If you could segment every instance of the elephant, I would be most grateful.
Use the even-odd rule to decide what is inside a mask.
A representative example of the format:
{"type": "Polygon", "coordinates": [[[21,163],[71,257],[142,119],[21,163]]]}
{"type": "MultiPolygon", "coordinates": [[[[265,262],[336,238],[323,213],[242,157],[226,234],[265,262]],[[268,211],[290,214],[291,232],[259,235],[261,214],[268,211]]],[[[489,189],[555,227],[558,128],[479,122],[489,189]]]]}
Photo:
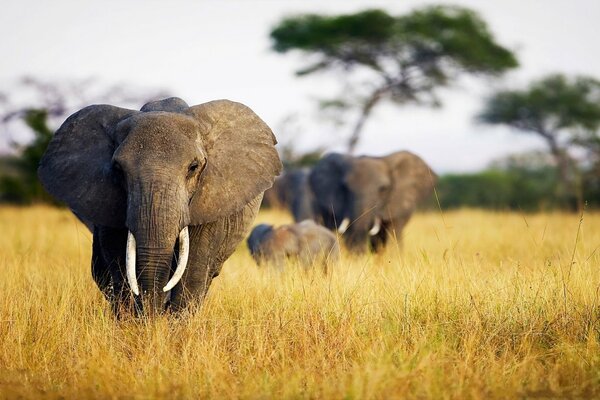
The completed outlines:
{"type": "Polygon", "coordinates": [[[282,270],[287,257],[297,259],[303,267],[307,268],[319,262],[323,267],[324,272],[327,272],[328,266],[338,260],[340,256],[340,250],[336,236],[330,231],[311,220],[305,220],[301,222],[277,227],[266,224],[256,225],[247,240],[247,244],[251,254],[258,265],[269,263],[282,270]]]}
{"type": "Polygon", "coordinates": [[[263,205],[267,207],[287,209],[292,215],[295,222],[300,222],[307,219],[315,219],[314,208],[314,198],[308,183],[308,177],[310,172],[310,168],[300,168],[298,169],[291,169],[283,172],[275,181],[272,187],[266,191],[263,200],[263,205]]]}
{"type": "Polygon", "coordinates": [[[332,153],[325,156],[313,167],[309,177],[309,185],[314,194],[316,203],[316,213],[323,225],[342,234],[346,245],[352,251],[363,252],[368,250],[378,251],[384,248],[390,236],[400,241],[402,231],[419,203],[431,194],[437,177],[427,164],[418,156],[407,151],[398,151],[384,157],[354,156],[332,153]]]}
{"type": "Polygon", "coordinates": [[[146,103],[139,111],[108,105],[93,105],[83,108],[66,119],[51,140],[38,168],[38,176],[48,192],[64,203],[93,230],[92,255],[92,276],[100,290],[110,302],[117,316],[121,310],[132,311],[137,315],[157,315],[167,311],[178,312],[203,300],[211,283],[250,228],[258,211],[264,190],[270,187],[283,167],[275,147],[276,139],[269,127],[248,106],[228,100],[217,100],[190,107],[178,97],[146,103]]]}

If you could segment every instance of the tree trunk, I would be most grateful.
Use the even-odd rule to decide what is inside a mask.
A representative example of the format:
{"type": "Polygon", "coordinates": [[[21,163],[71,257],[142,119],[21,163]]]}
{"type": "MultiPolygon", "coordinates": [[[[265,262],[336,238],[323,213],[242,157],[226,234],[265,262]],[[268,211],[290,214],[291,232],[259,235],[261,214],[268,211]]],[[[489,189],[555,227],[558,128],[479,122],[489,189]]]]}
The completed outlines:
{"type": "Polygon", "coordinates": [[[363,106],[359,117],[354,127],[351,135],[348,142],[348,154],[353,154],[355,151],[363,128],[366,121],[370,115],[374,107],[381,99],[386,90],[381,88],[375,91],[368,99],[363,106]]]}
{"type": "Polygon", "coordinates": [[[559,146],[555,135],[551,134],[544,134],[543,136],[547,139],[551,153],[556,162],[561,186],[559,193],[562,201],[566,202],[566,205],[573,210],[582,208],[583,204],[582,199],[581,192],[577,187],[575,180],[575,167],[573,162],[566,151],[559,146]]]}

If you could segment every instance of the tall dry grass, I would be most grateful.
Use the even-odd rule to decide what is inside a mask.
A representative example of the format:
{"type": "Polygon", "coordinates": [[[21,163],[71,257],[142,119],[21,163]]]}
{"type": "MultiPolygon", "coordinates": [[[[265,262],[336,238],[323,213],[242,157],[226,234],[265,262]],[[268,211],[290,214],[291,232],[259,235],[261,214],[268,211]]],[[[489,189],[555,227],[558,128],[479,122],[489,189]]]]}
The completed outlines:
{"type": "MultiPolygon", "coordinates": [[[[406,230],[403,251],[393,246],[383,255],[354,257],[344,254],[342,262],[331,275],[306,274],[292,264],[284,274],[257,268],[242,244],[214,282],[204,306],[178,318],[115,321],[90,276],[90,234],[67,212],[37,206],[33,208],[0,208],[0,398],[447,398],[588,397],[600,396],[599,295],[600,273],[600,214],[585,213],[582,224],[577,215],[497,213],[470,210],[416,215],[406,230]]],[[[259,221],[287,222],[288,216],[271,212],[259,215],[259,221]]]]}

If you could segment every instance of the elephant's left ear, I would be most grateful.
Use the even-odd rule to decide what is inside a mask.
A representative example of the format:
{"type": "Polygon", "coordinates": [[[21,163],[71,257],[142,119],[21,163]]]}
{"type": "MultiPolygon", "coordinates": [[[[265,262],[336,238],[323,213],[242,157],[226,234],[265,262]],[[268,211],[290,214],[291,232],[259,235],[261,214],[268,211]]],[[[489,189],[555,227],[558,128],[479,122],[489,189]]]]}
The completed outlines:
{"type": "Polygon", "coordinates": [[[437,180],[437,176],[423,160],[414,154],[407,151],[400,151],[391,154],[383,158],[390,168],[393,183],[393,187],[388,200],[386,213],[392,216],[397,216],[410,215],[416,208],[419,202],[423,201],[426,197],[430,195],[437,180]]]}
{"type": "Polygon", "coordinates": [[[38,175],[45,189],[56,198],[66,203],[71,209],[88,227],[93,224],[114,227],[125,227],[125,214],[127,198],[124,190],[119,184],[111,167],[112,156],[119,143],[114,133],[118,123],[137,113],[137,111],[106,105],[91,105],[73,114],[63,123],[51,140],[40,163],[38,175]]]}
{"type": "Polygon", "coordinates": [[[191,224],[199,224],[210,222],[238,211],[255,198],[271,187],[275,178],[281,171],[282,165],[275,147],[276,140],[270,128],[249,108],[239,103],[225,100],[218,100],[189,108],[187,113],[195,117],[200,123],[200,140],[207,154],[207,163],[199,183],[200,187],[191,200],[190,209],[191,224]]]}

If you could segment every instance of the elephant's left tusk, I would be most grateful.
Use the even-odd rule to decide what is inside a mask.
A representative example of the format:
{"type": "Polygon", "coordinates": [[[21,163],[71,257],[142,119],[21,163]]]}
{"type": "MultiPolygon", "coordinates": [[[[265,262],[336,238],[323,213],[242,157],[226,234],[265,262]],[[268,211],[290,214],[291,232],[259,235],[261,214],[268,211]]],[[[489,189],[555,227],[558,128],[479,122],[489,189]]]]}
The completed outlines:
{"type": "Polygon", "coordinates": [[[374,225],[372,227],[368,232],[369,236],[374,236],[378,234],[381,228],[381,218],[379,217],[375,217],[374,225]]]}
{"type": "Polygon", "coordinates": [[[163,289],[163,292],[167,292],[173,288],[181,279],[184,273],[186,268],[189,255],[189,231],[187,226],[183,228],[179,235],[179,258],[176,270],[174,274],[167,284],[163,289]]]}
{"type": "Polygon", "coordinates": [[[350,224],[350,219],[347,217],[343,219],[342,222],[338,228],[338,233],[342,234],[345,233],[348,228],[350,224]]]}
{"type": "Polygon", "coordinates": [[[136,241],[134,236],[130,230],[128,236],[126,250],[126,274],[129,285],[132,291],[135,295],[139,295],[139,290],[136,275],[136,241]]]}

